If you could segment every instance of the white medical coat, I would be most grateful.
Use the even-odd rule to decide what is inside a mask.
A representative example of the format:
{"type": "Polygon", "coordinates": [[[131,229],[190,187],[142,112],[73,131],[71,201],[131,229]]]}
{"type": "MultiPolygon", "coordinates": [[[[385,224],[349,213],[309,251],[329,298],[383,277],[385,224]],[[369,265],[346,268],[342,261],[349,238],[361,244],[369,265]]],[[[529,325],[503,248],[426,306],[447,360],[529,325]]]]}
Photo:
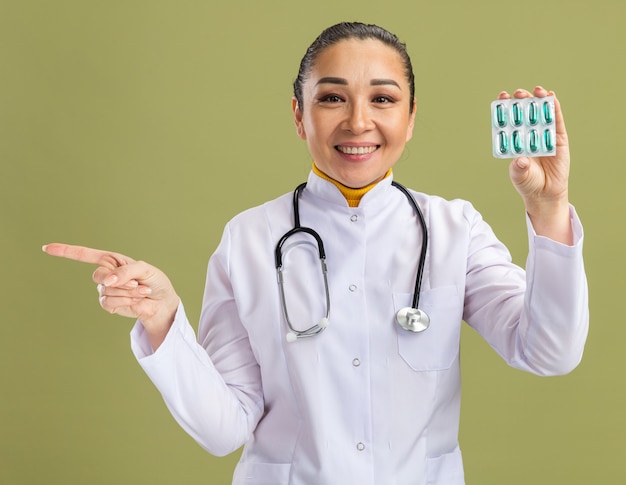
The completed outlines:
{"type": "MultiPolygon", "coordinates": [[[[465,483],[458,439],[460,396],[459,342],[462,319],[475,328],[511,366],[545,376],[570,372],[580,361],[588,328],[587,289],[582,257],[582,228],[572,208],[571,213],[576,242],[572,248],[535,235],[529,223],[530,250],[525,271],[511,263],[509,253],[470,203],[413,193],[423,212],[430,233],[419,306],[430,315],[431,327],[421,333],[406,332],[395,323],[396,310],[411,303],[422,235],[413,208],[388,177],[366,194],[357,208],[350,208],[336,186],[312,174],[300,199],[301,225],[314,228],[325,242],[331,303],[329,327],[318,336],[286,342],[287,327],[279,297],[274,257],[276,242],[294,225],[291,193],[236,216],[226,227],[220,245],[210,259],[198,338],[187,320],[181,303],[169,334],[157,351],[153,353],[140,321],[132,331],[132,349],[180,425],[210,453],[223,456],[246,444],[234,475],[233,484],[458,485],[465,483]]],[[[291,237],[284,247],[285,289],[290,318],[301,330],[319,321],[325,314],[325,297],[316,245],[308,234],[291,237]]]]}

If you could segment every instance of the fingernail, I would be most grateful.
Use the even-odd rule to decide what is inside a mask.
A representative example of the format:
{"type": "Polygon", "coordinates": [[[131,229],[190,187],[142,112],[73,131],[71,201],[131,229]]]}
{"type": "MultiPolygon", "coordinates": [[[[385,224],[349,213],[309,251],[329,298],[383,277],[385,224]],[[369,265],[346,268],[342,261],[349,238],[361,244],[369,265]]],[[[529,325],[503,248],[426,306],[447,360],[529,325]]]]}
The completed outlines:
{"type": "Polygon", "coordinates": [[[149,295],[153,292],[152,288],[143,286],[145,287],[143,287],[139,288],[138,292],[142,295],[149,295]]]}
{"type": "Polygon", "coordinates": [[[102,284],[98,284],[97,286],[97,290],[100,295],[102,295],[102,291],[104,287],[102,284]]]}
{"type": "Polygon", "coordinates": [[[118,278],[117,275],[110,275],[103,281],[103,285],[108,287],[109,286],[110,286],[117,282],[118,278]]]}
{"type": "Polygon", "coordinates": [[[46,252],[46,250],[48,246],[49,245],[43,245],[42,247],[42,251],[45,252],[46,252]]]}

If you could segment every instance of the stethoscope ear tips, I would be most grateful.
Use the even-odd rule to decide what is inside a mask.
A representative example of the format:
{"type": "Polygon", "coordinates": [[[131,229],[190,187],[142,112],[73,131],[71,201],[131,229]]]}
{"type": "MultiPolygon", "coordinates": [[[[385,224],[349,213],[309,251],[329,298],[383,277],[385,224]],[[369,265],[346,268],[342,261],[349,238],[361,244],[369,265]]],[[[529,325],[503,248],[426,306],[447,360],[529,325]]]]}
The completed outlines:
{"type": "Polygon", "coordinates": [[[329,321],[327,317],[323,317],[318,324],[305,331],[300,332],[296,331],[291,331],[286,334],[286,339],[288,343],[294,342],[300,338],[309,337],[316,335],[323,331],[329,325],[329,321]]]}

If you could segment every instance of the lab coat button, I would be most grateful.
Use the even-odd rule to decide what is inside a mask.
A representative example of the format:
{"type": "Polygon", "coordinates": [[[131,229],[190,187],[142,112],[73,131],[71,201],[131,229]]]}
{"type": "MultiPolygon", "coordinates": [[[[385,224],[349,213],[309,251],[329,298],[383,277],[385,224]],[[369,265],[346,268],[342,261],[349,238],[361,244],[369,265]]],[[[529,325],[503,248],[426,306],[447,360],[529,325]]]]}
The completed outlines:
{"type": "Polygon", "coordinates": [[[356,447],[358,451],[363,451],[365,449],[365,445],[361,442],[357,443],[356,447]]]}
{"type": "Polygon", "coordinates": [[[358,215],[354,214],[350,217],[351,222],[356,222],[358,219],[358,215]]]}
{"type": "Polygon", "coordinates": [[[358,358],[354,358],[352,362],[352,365],[356,367],[360,366],[361,363],[359,359],[358,358]]]}
{"type": "Polygon", "coordinates": [[[354,284],[352,284],[349,286],[349,290],[352,292],[355,292],[357,288],[358,287],[354,284]]]}

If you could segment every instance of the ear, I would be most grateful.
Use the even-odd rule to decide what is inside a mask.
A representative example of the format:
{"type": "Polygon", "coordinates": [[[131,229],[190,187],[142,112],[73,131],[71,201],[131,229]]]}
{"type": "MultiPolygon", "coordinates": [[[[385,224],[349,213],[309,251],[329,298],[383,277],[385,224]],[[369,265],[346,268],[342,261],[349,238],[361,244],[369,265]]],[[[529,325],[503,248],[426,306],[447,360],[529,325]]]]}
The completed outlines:
{"type": "Polygon", "coordinates": [[[295,96],[292,99],[292,109],[294,116],[294,122],[296,126],[297,135],[302,139],[306,141],[306,134],[304,129],[303,120],[303,114],[299,107],[298,102],[295,96]]]}
{"type": "Polygon", "coordinates": [[[409,123],[407,128],[406,141],[407,142],[412,138],[417,110],[417,100],[415,97],[413,100],[413,104],[412,109],[410,115],[409,123]]]}

